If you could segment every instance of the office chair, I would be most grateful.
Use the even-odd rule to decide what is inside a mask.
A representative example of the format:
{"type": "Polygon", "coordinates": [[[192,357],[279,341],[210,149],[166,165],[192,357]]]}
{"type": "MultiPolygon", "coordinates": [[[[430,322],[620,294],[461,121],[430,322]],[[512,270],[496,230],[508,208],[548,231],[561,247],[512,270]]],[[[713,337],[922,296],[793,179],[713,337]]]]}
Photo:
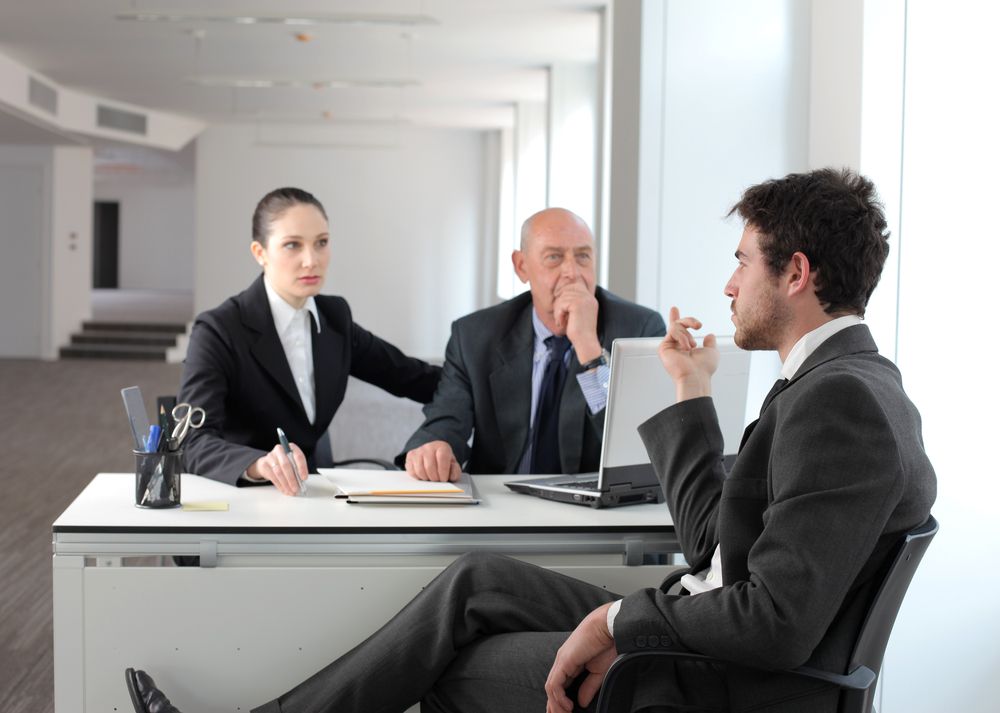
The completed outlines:
{"type": "Polygon", "coordinates": [[[377,466],[384,470],[398,470],[394,463],[388,460],[376,457],[363,456],[348,458],[341,460],[335,460],[333,456],[331,439],[328,431],[317,442],[314,454],[318,461],[332,463],[331,467],[335,468],[363,464],[369,464],[377,466]]]}
{"type": "MultiPolygon", "coordinates": [[[[846,673],[836,673],[805,667],[801,667],[785,672],[791,675],[822,681],[838,686],[842,691],[839,704],[839,713],[872,713],[875,684],[880,670],[890,634],[900,606],[917,567],[938,529],[938,522],[931,515],[925,523],[906,534],[868,610],[855,642],[846,673]]],[[[621,674],[630,664],[652,656],[720,663],[726,663],[710,656],[689,652],[651,650],[624,654],[617,657],[607,671],[598,699],[596,713],[611,713],[612,691],[621,674]]],[[[671,574],[659,587],[666,592],[686,571],[680,570],[671,574]]]]}
{"type": "Polygon", "coordinates": [[[371,464],[376,465],[385,470],[401,470],[395,464],[386,460],[372,457],[374,458],[352,458],[333,462],[333,468],[344,467],[360,464],[371,464]]]}

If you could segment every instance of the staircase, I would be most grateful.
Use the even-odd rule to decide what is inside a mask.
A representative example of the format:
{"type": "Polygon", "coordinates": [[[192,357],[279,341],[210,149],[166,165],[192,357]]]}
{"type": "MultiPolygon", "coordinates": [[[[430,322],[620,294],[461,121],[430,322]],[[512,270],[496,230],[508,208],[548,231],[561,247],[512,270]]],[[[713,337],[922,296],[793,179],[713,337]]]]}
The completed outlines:
{"type": "Polygon", "coordinates": [[[83,323],[81,332],[72,335],[70,345],[62,347],[60,351],[60,359],[117,359],[166,361],[167,350],[175,346],[178,338],[186,332],[186,324],[146,322],[113,322],[92,321],[83,323]]]}

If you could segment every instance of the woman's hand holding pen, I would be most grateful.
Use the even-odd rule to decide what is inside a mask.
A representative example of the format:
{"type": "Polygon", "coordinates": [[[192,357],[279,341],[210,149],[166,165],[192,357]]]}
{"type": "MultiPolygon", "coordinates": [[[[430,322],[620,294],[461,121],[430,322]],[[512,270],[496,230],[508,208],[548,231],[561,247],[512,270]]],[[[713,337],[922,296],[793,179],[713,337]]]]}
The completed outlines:
{"type": "MultiPolygon", "coordinates": [[[[261,457],[247,468],[247,474],[251,479],[271,481],[281,493],[291,496],[297,495],[299,491],[299,483],[293,470],[291,461],[279,442],[269,453],[261,457]]],[[[308,476],[308,468],[304,454],[296,444],[290,442],[291,456],[295,462],[295,466],[304,481],[308,476]]]]}

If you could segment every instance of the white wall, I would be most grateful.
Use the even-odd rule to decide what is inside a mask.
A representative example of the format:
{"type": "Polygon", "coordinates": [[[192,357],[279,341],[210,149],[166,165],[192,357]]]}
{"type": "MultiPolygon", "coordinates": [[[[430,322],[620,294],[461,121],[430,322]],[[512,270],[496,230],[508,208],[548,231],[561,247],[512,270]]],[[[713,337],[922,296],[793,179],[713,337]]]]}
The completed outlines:
{"type": "Polygon", "coordinates": [[[91,238],[92,225],[91,194],[92,151],[85,147],[20,146],[0,146],[0,243],[4,250],[0,268],[0,355],[54,359],[59,348],[90,314],[91,238]]]}
{"type": "Polygon", "coordinates": [[[732,255],[741,232],[737,220],[727,224],[721,219],[747,185],[806,168],[809,114],[810,6],[794,0],[717,0],[698,2],[648,0],[613,5],[612,92],[609,275],[611,289],[662,311],[674,304],[701,318],[708,328],[720,334],[732,334],[728,303],[721,291],[735,264],[732,255]]]}
{"type": "Polygon", "coordinates": [[[89,147],[57,147],[52,148],[51,237],[51,283],[49,338],[42,354],[48,358],[56,358],[59,348],[69,343],[70,335],[79,330],[82,321],[91,316],[93,206],[92,201],[93,154],[89,147]]]}
{"type": "Polygon", "coordinates": [[[548,98],[548,174],[547,205],[567,208],[581,217],[592,229],[595,224],[596,176],[596,155],[597,143],[596,130],[598,87],[597,67],[595,63],[557,63],[550,68],[548,98]]]}
{"type": "Polygon", "coordinates": [[[903,149],[898,361],[907,390],[923,414],[925,445],[938,473],[939,495],[933,511],[942,524],[904,603],[886,658],[884,713],[929,713],[933,711],[996,712],[1000,695],[998,675],[1000,623],[997,601],[1000,579],[997,563],[996,505],[1000,500],[1000,476],[992,446],[996,437],[1000,385],[993,348],[996,338],[996,269],[992,261],[1000,239],[995,207],[1000,189],[996,168],[1000,163],[1000,104],[996,78],[1000,49],[994,36],[1000,20],[998,5],[970,0],[936,3],[912,1],[907,4],[906,98],[903,149]]]}
{"type": "Polygon", "coordinates": [[[99,163],[94,180],[95,201],[119,201],[119,287],[128,289],[194,290],[195,198],[194,171],[194,141],[174,156],[155,149],[130,148],[121,163],[99,163]],[[126,167],[130,170],[117,171],[114,166],[126,167]]]}
{"type": "Polygon", "coordinates": [[[708,3],[670,2],[666,3],[663,68],[663,112],[660,161],[659,230],[640,234],[639,263],[658,267],[656,281],[640,282],[640,299],[663,310],[674,304],[702,319],[706,330],[732,335],[729,300],[723,295],[723,287],[735,267],[734,253],[742,227],[737,218],[727,223],[721,219],[748,185],[806,168],[808,141],[809,6],[795,0],[714,0],[708,3]]]}
{"type": "MultiPolygon", "coordinates": [[[[610,187],[609,284],[612,290],[665,313],[672,304],[701,319],[707,332],[731,336],[730,303],[722,291],[735,266],[734,253],[742,228],[738,220],[724,221],[723,217],[748,185],[806,168],[808,152],[810,39],[810,6],[795,0],[715,0],[697,3],[647,0],[639,6],[632,3],[614,5],[612,121],[612,178],[610,187]]],[[[747,420],[755,416],[760,402],[772,384],[780,364],[773,354],[756,354],[752,368],[747,420]]]]}
{"type": "Polygon", "coordinates": [[[810,165],[857,165],[879,187],[892,234],[890,257],[866,316],[882,352],[899,364],[908,393],[922,413],[925,445],[938,474],[939,497],[933,509],[942,528],[911,585],[889,644],[881,680],[881,713],[920,713],[945,710],[978,713],[996,710],[1000,692],[995,651],[1000,629],[994,594],[1000,582],[995,563],[994,513],[1000,490],[989,446],[995,436],[994,406],[1000,398],[1000,384],[987,347],[993,325],[985,311],[995,300],[989,259],[1000,238],[993,209],[999,187],[994,169],[1000,159],[998,94],[994,75],[1000,56],[992,33],[1000,20],[996,6],[967,0],[949,4],[898,0],[815,0],[812,109],[810,165]]]}
{"type": "Polygon", "coordinates": [[[900,253],[899,212],[900,168],[902,145],[905,15],[906,0],[813,0],[809,151],[809,167],[814,168],[847,166],[859,171],[876,183],[884,207],[890,233],[890,253],[877,288],[866,312],[865,319],[883,355],[894,360],[896,353],[896,323],[898,274],[900,253]]]}
{"type": "Polygon", "coordinates": [[[43,315],[43,296],[47,297],[47,284],[43,283],[43,259],[48,233],[47,213],[46,208],[49,176],[48,157],[50,150],[43,147],[0,146],[0,244],[4,253],[0,266],[0,357],[39,357],[42,349],[43,315]]]}
{"type": "Polygon", "coordinates": [[[414,129],[383,131],[364,137],[292,126],[271,128],[265,133],[247,125],[218,125],[206,130],[197,141],[196,180],[195,311],[213,307],[248,286],[259,270],[249,253],[251,215],[258,200],[268,191],[287,184],[311,191],[324,203],[330,219],[333,256],[324,291],[347,297],[357,322],[413,355],[441,359],[452,320],[477,308],[482,223],[485,137],[478,131],[414,129]]]}
{"type": "Polygon", "coordinates": [[[527,290],[528,286],[520,281],[512,267],[511,252],[519,247],[521,227],[526,219],[549,205],[547,201],[549,168],[548,102],[524,101],[516,104],[514,128],[508,133],[501,133],[501,144],[497,147],[501,155],[502,171],[501,184],[502,190],[510,190],[510,196],[500,195],[501,210],[509,208],[509,221],[506,215],[500,219],[497,246],[497,296],[502,299],[508,299],[527,290]]]}
{"type": "Polygon", "coordinates": [[[636,299],[637,241],[640,217],[639,203],[653,188],[646,189],[640,179],[640,171],[654,149],[650,146],[659,134],[659,119],[661,110],[656,83],[649,80],[650,74],[659,77],[661,51],[662,5],[659,1],[638,0],[611,4],[605,15],[602,54],[605,85],[602,95],[606,104],[602,113],[602,157],[600,249],[600,275],[607,288],[627,299],[636,299]]]}

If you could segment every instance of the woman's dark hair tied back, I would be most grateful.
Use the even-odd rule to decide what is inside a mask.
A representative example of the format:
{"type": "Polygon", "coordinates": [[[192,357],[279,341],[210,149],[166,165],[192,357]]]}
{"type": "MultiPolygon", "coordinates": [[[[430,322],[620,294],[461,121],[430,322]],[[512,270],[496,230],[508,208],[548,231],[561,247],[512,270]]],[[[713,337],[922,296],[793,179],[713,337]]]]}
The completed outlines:
{"type": "Polygon", "coordinates": [[[301,189],[293,187],[283,187],[274,190],[265,195],[258,203],[254,212],[252,222],[252,239],[266,247],[270,224],[291,207],[301,204],[311,205],[317,208],[326,220],[328,219],[324,208],[318,199],[310,193],[301,189]]]}

